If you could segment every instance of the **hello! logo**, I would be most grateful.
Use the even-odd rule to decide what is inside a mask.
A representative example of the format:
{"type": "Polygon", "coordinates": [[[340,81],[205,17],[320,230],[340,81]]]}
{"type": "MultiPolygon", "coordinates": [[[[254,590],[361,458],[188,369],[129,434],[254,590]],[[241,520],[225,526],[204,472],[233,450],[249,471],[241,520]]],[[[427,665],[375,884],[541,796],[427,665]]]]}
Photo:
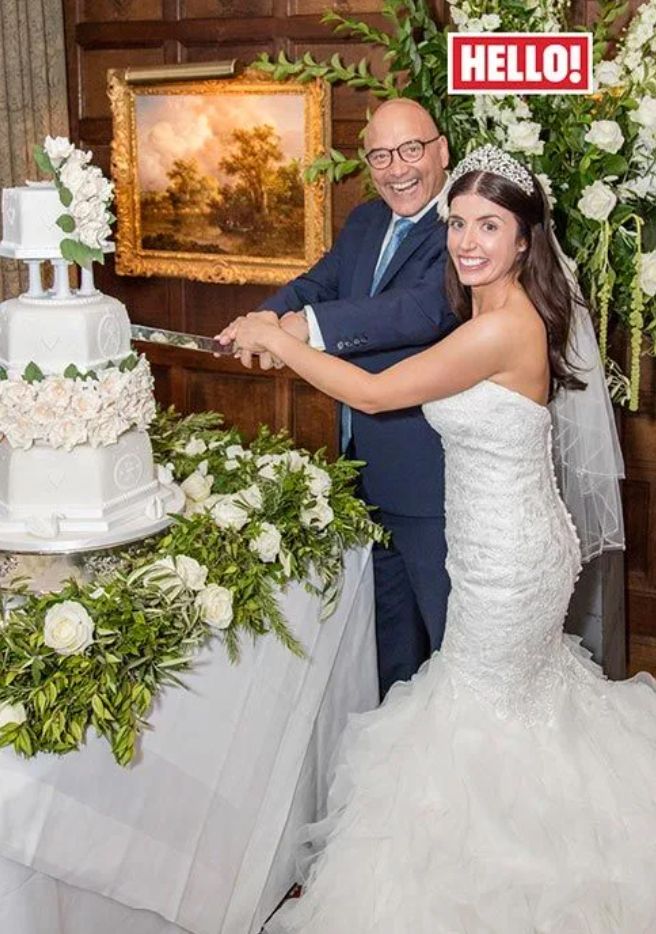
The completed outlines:
{"type": "Polygon", "coordinates": [[[592,94],[592,35],[587,33],[458,33],[448,33],[448,90],[449,94],[506,93],[529,94],[592,94]]]}

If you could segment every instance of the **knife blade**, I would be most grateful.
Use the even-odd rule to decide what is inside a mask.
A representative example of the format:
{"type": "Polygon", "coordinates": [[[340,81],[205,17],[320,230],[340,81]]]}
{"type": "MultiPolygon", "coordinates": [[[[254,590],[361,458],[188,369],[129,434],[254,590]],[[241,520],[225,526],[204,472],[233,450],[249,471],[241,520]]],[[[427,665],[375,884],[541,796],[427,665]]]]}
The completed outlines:
{"type": "Polygon", "coordinates": [[[234,356],[233,344],[223,345],[213,338],[207,336],[175,331],[162,328],[154,328],[142,325],[131,324],[131,339],[155,343],[172,345],[198,351],[228,356],[234,356]]]}

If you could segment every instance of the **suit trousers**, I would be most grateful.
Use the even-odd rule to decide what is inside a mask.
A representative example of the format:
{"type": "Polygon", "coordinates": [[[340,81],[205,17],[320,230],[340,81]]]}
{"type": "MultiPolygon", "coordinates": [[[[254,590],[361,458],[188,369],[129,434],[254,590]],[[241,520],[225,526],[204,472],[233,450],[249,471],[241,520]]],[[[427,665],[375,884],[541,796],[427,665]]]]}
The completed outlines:
{"type": "Polygon", "coordinates": [[[414,517],[400,516],[378,510],[372,517],[391,533],[392,538],[388,549],[375,544],[373,554],[375,590],[377,652],[381,701],[395,680],[407,681],[441,644],[444,632],[450,582],[445,568],[446,550],[444,517],[414,517]]]}

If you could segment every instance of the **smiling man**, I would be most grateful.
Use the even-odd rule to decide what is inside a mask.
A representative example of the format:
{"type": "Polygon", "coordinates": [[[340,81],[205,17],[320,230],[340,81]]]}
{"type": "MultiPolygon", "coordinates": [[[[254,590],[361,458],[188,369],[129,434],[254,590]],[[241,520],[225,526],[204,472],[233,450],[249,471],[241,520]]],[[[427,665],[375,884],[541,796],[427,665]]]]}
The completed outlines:
{"type": "MultiPolygon", "coordinates": [[[[317,265],[270,297],[261,308],[277,312],[282,326],[320,348],[349,359],[370,372],[378,372],[436,342],[457,324],[447,305],[445,295],[446,230],[436,211],[437,197],[444,184],[448,155],[448,143],[425,108],[408,99],[393,99],[379,106],[364,132],[365,154],[380,199],[360,206],[352,212],[332,249],[317,265]]],[[[375,516],[393,535],[390,549],[375,548],[376,629],[381,697],[395,680],[407,680],[442,643],[449,583],[445,568],[443,461],[440,439],[429,427],[418,408],[372,416],[343,408],[341,424],[342,451],[367,463],[362,472],[361,494],[379,509],[375,516]]]]}

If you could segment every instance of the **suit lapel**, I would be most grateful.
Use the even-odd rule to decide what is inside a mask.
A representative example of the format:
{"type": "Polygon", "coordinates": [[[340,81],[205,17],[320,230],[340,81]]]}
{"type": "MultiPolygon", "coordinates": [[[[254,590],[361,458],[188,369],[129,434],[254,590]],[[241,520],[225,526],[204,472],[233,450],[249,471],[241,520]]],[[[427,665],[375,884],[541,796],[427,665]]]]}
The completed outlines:
{"type": "Polygon", "coordinates": [[[382,243],[388,228],[391,217],[391,211],[382,201],[379,206],[380,210],[373,214],[359,251],[353,276],[353,292],[352,297],[356,298],[369,296],[375,268],[380,254],[382,243]]]}
{"type": "Polygon", "coordinates": [[[435,229],[436,219],[436,211],[434,207],[426,213],[413,227],[407,234],[391,259],[379,283],[375,295],[385,288],[388,283],[409,258],[435,229]]]}

